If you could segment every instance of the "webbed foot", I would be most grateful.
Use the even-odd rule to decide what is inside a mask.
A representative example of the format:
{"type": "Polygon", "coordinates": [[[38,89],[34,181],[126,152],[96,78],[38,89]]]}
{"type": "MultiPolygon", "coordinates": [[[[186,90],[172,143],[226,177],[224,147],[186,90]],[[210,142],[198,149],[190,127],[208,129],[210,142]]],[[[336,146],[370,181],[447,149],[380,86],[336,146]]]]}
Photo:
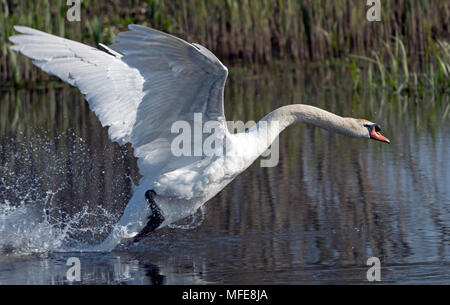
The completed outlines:
{"type": "Polygon", "coordinates": [[[161,211],[157,205],[154,200],[155,195],[156,197],[156,192],[152,190],[148,190],[145,194],[145,197],[150,208],[151,213],[149,217],[148,216],[148,221],[146,225],[134,238],[133,242],[137,242],[159,227],[161,224],[165,219],[161,211]]]}

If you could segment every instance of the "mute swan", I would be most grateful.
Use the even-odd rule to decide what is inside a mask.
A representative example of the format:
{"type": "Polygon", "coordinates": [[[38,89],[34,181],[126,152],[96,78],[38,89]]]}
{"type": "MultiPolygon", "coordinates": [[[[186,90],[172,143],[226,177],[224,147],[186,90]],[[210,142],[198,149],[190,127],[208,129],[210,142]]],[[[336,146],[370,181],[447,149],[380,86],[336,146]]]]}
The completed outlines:
{"type": "MultiPolygon", "coordinates": [[[[115,44],[109,47],[101,45],[105,51],[23,26],[14,26],[15,30],[22,34],[9,37],[14,44],[11,48],[33,59],[33,63],[45,71],[80,89],[103,126],[109,126],[109,137],[120,144],[131,143],[138,161],[138,166],[142,177],[124,211],[123,215],[109,236],[95,250],[110,251],[123,239],[132,238],[138,240],[150,232],[190,215],[219,192],[238,175],[251,165],[271,144],[282,130],[290,125],[301,122],[314,125],[345,136],[372,139],[388,143],[388,139],[379,133],[380,126],[367,120],[342,117],[312,106],[299,104],[284,106],[271,112],[247,132],[232,134],[227,129],[224,115],[223,94],[228,70],[209,50],[198,44],[191,44],[174,36],[139,25],[129,25],[129,31],[119,33],[115,38],[115,44]],[[208,120],[217,122],[218,131],[214,137],[226,146],[226,154],[209,156],[202,154],[175,156],[171,150],[171,144],[177,134],[171,133],[171,127],[175,121],[184,121],[195,125],[194,116],[199,113],[208,120]]],[[[198,139],[193,138],[192,145],[198,145],[198,139]]]]}

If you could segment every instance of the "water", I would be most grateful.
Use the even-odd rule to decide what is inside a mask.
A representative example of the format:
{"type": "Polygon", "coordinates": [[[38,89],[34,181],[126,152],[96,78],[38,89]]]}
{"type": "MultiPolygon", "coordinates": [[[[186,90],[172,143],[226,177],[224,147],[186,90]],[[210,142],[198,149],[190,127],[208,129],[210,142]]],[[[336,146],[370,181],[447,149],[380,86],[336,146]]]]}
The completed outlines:
{"type": "Polygon", "coordinates": [[[67,258],[78,257],[81,263],[81,283],[114,284],[283,284],[366,283],[367,259],[375,255],[381,260],[381,280],[390,283],[450,283],[450,122],[443,114],[449,102],[448,95],[425,94],[425,98],[415,98],[368,90],[358,93],[335,86],[312,86],[317,80],[327,78],[319,73],[311,75],[294,72],[281,74],[262,74],[250,79],[233,72],[226,93],[226,120],[257,120],[276,107],[293,103],[312,104],[344,116],[367,118],[380,124],[392,145],[358,139],[349,139],[307,126],[294,126],[285,131],[280,140],[280,161],[277,167],[261,168],[258,161],[207,204],[204,210],[176,225],[159,231],[136,245],[122,245],[111,253],[80,252],[105,237],[120,216],[139,176],[131,147],[120,147],[108,140],[107,133],[76,90],[54,81],[44,87],[19,90],[3,90],[0,99],[0,284],[66,284],[67,258]]]}

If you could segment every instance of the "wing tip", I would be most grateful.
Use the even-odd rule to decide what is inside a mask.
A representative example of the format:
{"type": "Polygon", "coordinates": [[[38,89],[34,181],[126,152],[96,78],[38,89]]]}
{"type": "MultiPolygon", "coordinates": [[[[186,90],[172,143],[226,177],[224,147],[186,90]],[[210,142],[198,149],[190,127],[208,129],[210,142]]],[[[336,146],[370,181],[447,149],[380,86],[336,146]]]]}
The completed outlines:
{"type": "Polygon", "coordinates": [[[156,30],[146,26],[135,24],[129,24],[128,27],[129,30],[131,31],[138,32],[151,33],[160,32],[156,30]]]}
{"type": "Polygon", "coordinates": [[[129,30],[143,31],[152,32],[161,32],[155,29],[144,25],[134,24],[129,24],[128,27],[129,30]]]}
{"type": "MultiPolygon", "coordinates": [[[[10,48],[12,51],[21,52],[21,50],[22,48],[18,45],[17,44],[15,45],[10,46],[10,48]]],[[[11,42],[15,43],[15,42],[10,39],[11,42]]]]}
{"type": "Polygon", "coordinates": [[[44,36],[52,36],[51,34],[35,29],[27,26],[19,25],[13,25],[13,29],[17,32],[21,34],[35,35],[44,36]]]}
{"type": "MultiPolygon", "coordinates": [[[[15,44],[18,44],[17,38],[18,40],[21,35],[12,35],[14,36],[9,36],[8,39],[9,41],[15,44]]],[[[12,45],[11,49],[13,47],[12,45]]]]}
{"type": "Polygon", "coordinates": [[[162,31],[152,28],[143,25],[133,24],[128,24],[128,29],[133,32],[141,33],[142,34],[153,35],[158,37],[174,39],[178,41],[182,41],[183,43],[187,43],[187,42],[180,38],[172,35],[163,31],[162,31]]]}
{"type": "Polygon", "coordinates": [[[13,29],[18,32],[20,33],[24,33],[30,28],[25,26],[19,25],[13,25],[13,29]]]}
{"type": "Polygon", "coordinates": [[[28,28],[24,26],[17,25],[13,25],[13,29],[20,35],[13,35],[8,37],[8,40],[14,44],[16,44],[10,47],[13,51],[20,51],[17,44],[19,44],[18,39],[20,39],[20,36],[24,36],[21,34],[24,34],[28,28]]]}
{"type": "Polygon", "coordinates": [[[142,25],[134,24],[129,24],[128,27],[129,30],[133,30],[135,28],[144,27],[142,25]]]}

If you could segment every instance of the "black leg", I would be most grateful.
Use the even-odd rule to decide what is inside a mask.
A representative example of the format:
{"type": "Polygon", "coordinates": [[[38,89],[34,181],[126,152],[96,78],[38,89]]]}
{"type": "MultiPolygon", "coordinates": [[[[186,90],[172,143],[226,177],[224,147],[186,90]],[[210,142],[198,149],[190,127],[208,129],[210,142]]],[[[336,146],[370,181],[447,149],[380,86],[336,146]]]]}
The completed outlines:
{"type": "Polygon", "coordinates": [[[137,242],[154,230],[159,227],[159,226],[164,220],[165,219],[160,210],[156,204],[154,200],[155,195],[156,195],[155,191],[151,190],[147,190],[145,194],[145,197],[150,208],[151,213],[149,217],[148,216],[148,221],[146,225],[135,237],[133,241],[137,242]]]}

